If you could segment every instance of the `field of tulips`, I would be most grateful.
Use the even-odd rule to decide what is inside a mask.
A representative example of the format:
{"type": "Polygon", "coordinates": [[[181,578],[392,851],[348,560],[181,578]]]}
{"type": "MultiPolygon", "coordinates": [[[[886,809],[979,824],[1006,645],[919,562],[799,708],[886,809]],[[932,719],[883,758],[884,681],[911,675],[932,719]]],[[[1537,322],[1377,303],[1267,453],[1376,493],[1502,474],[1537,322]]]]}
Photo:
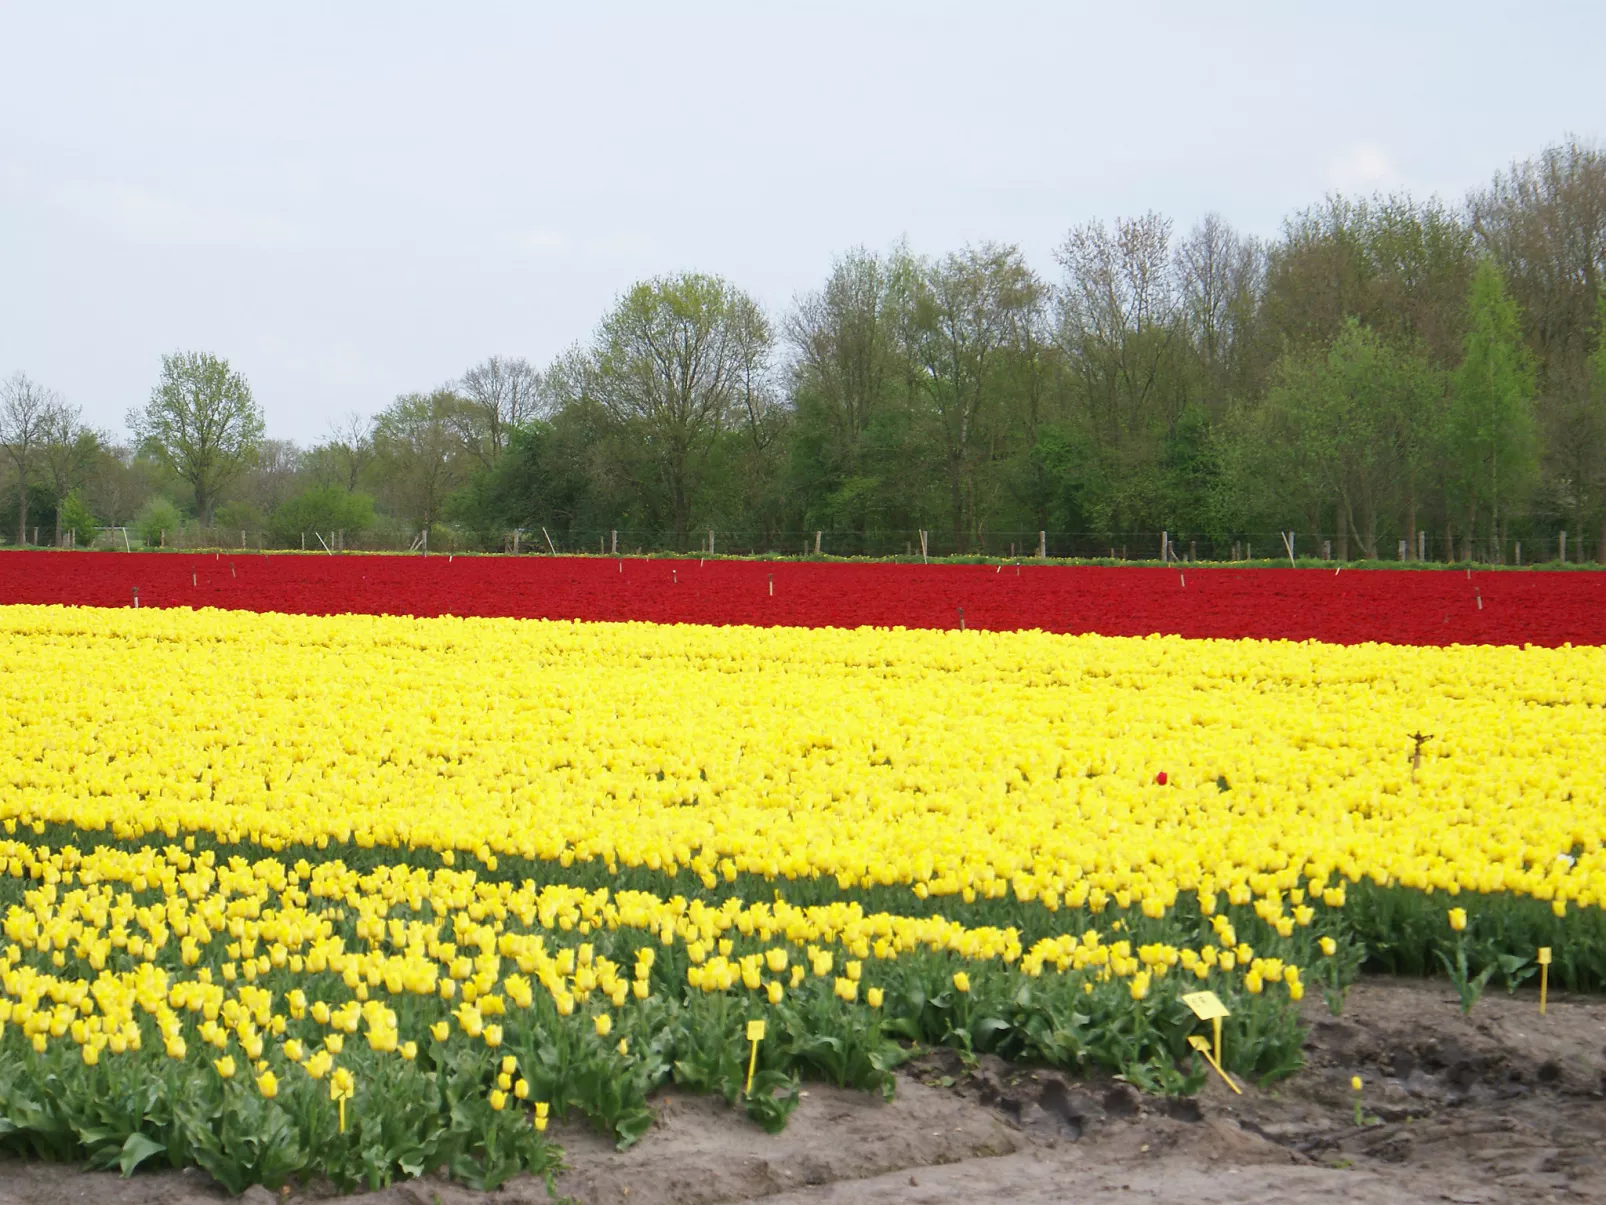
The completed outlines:
{"type": "Polygon", "coordinates": [[[890,1094],[896,1066],[921,1045],[1122,1076],[1150,1092],[1189,1093],[1211,1073],[1187,1042],[1207,1031],[1181,997],[1208,988],[1224,1002],[1223,1063],[1233,1075],[1270,1081],[1298,1067],[1307,990],[1337,1009],[1361,968],[1448,975],[1470,1008],[1483,987],[1525,984],[1548,946],[1552,986],[1605,987],[1606,671],[1600,575],[1532,573],[1104,570],[533,559],[58,554],[0,556],[0,1146],[100,1166],[201,1165],[232,1191],[314,1175],[371,1186],[439,1167],[476,1186],[557,1166],[548,1120],[581,1117],[628,1145],[651,1125],[650,1095],[664,1085],[721,1094],[767,1130],[783,1127],[806,1078],[890,1094]],[[1385,601],[1435,609],[1441,631],[1385,601]]]}
{"type": "Polygon", "coordinates": [[[306,614],[346,613],[479,616],[753,626],[959,628],[990,630],[1038,629],[1049,632],[1309,640],[1343,644],[1379,641],[1406,645],[1606,643],[1606,573],[1485,570],[1378,570],[1076,567],[1035,564],[934,565],[624,558],[251,554],[7,552],[0,560],[0,598],[9,603],[51,603],[108,607],[130,607],[136,589],[142,606],[207,607],[306,614]]]}

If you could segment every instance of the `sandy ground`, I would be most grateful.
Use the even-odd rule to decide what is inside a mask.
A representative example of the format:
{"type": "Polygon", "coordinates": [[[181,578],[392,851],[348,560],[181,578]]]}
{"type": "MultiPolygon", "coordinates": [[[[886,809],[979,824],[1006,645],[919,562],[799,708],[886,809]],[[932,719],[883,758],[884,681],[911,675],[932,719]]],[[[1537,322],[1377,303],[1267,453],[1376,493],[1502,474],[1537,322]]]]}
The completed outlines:
{"type": "MultiPolygon", "coordinates": [[[[1340,1019],[1312,999],[1305,1070],[1276,1086],[1235,1096],[1216,1080],[1190,1102],[1144,1098],[1116,1080],[1080,1081],[986,1059],[969,1069],[944,1052],[908,1067],[892,1103],[813,1084],[783,1135],[769,1137],[720,1102],[669,1094],[659,1101],[659,1123],[639,1145],[622,1153],[578,1127],[562,1133],[569,1161],[557,1192],[585,1205],[694,1205],[762,1200],[767,1205],[1106,1202],[1378,1202],[1606,1201],[1606,999],[1556,997],[1540,1019],[1534,994],[1487,994],[1468,1019],[1445,984],[1375,980],[1356,986],[1340,1019]],[[1349,1079],[1355,1073],[1365,1078],[1368,1124],[1355,1126],[1349,1079]]],[[[0,1161],[0,1205],[97,1201],[105,1205],[212,1205],[226,1196],[200,1172],[140,1174],[129,1180],[52,1165],[0,1161]]],[[[485,1195],[430,1178],[358,1197],[322,1199],[373,1205],[510,1205],[551,1200],[544,1184],[526,1179],[485,1195]]],[[[253,1188],[251,1205],[268,1205],[275,1195],[253,1188]]]]}

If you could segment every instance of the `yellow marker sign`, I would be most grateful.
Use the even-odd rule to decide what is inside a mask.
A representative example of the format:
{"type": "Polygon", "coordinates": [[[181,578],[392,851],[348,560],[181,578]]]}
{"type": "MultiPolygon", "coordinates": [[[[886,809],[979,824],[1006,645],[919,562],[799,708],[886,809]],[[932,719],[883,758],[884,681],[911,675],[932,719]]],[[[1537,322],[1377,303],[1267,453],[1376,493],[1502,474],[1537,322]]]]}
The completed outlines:
{"type": "Polygon", "coordinates": [[[1212,1021],[1214,1041],[1214,1061],[1219,1072],[1221,1059],[1221,1019],[1230,1015],[1229,1011],[1212,991],[1202,991],[1182,995],[1181,999],[1200,1019],[1212,1021]]]}
{"type": "Polygon", "coordinates": [[[750,1057],[749,1071],[746,1084],[745,1094],[750,1096],[756,1068],[756,1057],[758,1044],[765,1036],[766,1028],[764,1019],[756,1019],[747,1021],[746,1036],[752,1045],[750,1057]]]}
{"type": "Polygon", "coordinates": [[[1546,1015],[1548,987],[1548,968],[1552,961],[1552,947],[1539,947],[1537,959],[1541,974],[1540,1015],[1546,1015]]]}
{"type": "Polygon", "coordinates": [[[1191,1035],[1188,1040],[1190,1046],[1198,1051],[1234,1092],[1241,1095],[1241,1090],[1227,1073],[1223,1070],[1218,1061],[1212,1057],[1209,1041],[1200,1035],[1191,1035]]]}
{"type": "Polygon", "coordinates": [[[1229,1011],[1216,995],[1210,991],[1201,991],[1182,995],[1181,999],[1201,1020],[1215,1020],[1230,1015],[1229,1011]]]}

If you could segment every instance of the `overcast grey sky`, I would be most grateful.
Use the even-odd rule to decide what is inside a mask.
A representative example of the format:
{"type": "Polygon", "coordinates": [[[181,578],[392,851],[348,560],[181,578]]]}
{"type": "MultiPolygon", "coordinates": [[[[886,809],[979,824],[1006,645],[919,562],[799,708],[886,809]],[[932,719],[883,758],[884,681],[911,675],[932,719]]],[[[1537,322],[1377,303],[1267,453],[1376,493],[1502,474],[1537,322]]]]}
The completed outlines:
{"type": "Polygon", "coordinates": [[[834,255],[857,243],[881,249],[905,234],[917,251],[937,253],[983,238],[1018,243],[1041,273],[1058,275],[1051,251],[1073,224],[1156,208],[1185,228],[1211,209],[1261,235],[1326,192],[1404,189],[1457,201],[1504,165],[1572,132],[1593,140],[1606,131],[1606,3],[1234,4],[907,3],[405,4],[22,4],[6,0],[0,21],[0,377],[21,368],[82,406],[89,422],[122,435],[126,410],[147,400],[166,350],[212,350],[248,375],[273,436],[315,442],[335,413],[379,410],[399,392],[436,386],[490,353],[547,359],[590,332],[613,297],[641,277],[689,267],[727,275],[778,313],[822,279],[834,255]]]}

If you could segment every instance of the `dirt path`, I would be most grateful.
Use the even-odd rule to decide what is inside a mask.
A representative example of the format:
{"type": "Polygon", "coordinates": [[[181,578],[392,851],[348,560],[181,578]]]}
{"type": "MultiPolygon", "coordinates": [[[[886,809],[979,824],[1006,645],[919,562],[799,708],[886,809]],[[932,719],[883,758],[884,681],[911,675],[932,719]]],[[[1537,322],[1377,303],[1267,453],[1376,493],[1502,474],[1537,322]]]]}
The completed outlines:
{"type": "MultiPolygon", "coordinates": [[[[583,1129],[563,1132],[569,1165],[557,1189],[586,1205],[703,1205],[761,1200],[768,1205],[1104,1202],[1208,1204],[1262,1200],[1313,1202],[1606,1202],[1606,999],[1559,997],[1542,1020],[1533,995],[1487,995],[1467,1019],[1445,984],[1375,980],[1355,987],[1340,1019],[1311,1001],[1307,1067],[1266,1092],[1249,1086],[1240,1098],[1215,1081],[1192,1102],[1146,1099],[1114,1080],[1074,1081],[1050,1071],[1019,1070],[987,1058],[968,1070],[945,1052],[910,1067],[891,1103],[814,1084],[783,1135],[768,1137],[720,1102],[668,1094],[659,1101],[659,1124],[639,1145],[622,1154],[583,1129]],[[1349,1079],[1363,1075],[1368,1123],[1356,1127],[1349,1079]]],[[[201,1173],[159,1173],[126,1180],[56,1166],[0,1162],[0,1204],[199,1205],[225,1199],[201,1173]]],[[[550,1200],[543,1184],[523,1180],[487,1196],[428,1179],[345,1200],[370,1205],[497,1205],[550,1200]]],[[[252,1205],[267,1205],[273,1194],[253,1189],[252,1205]]]]}

